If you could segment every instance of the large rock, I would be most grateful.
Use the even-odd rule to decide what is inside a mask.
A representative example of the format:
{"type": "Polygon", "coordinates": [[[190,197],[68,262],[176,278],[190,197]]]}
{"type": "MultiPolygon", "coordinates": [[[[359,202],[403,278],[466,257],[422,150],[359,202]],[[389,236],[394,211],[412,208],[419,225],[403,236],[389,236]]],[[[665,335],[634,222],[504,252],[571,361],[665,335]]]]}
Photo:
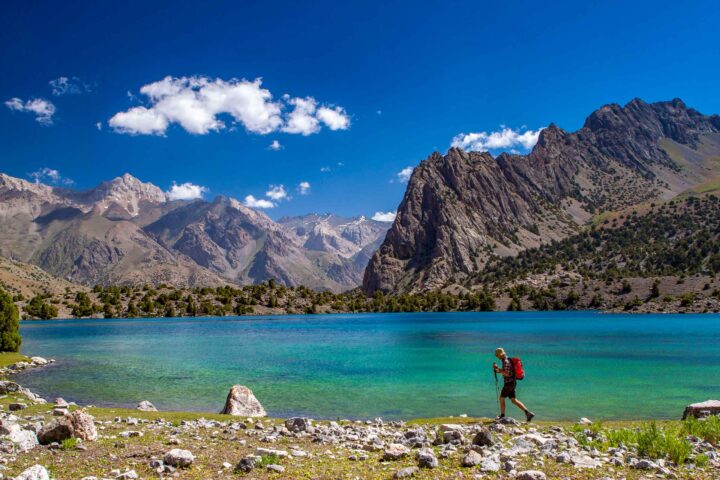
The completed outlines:
{"type": "Polygon", "coordinates": [[[91,416],[83,410],[76,410],[69,415],[74,432],[73,435],[77,438],[87,441],[92,441],[97,440],[98,436],[92,415],[91,416]]]}
{"type": "Polygon", "coordinates": [[[245,386],[239,385],[234,385],[231,389],[226,400],[225,406],[220,413],[236,416],[251,417],[261,417],[266,416],[266,412],[251,390],[245,386]]]}
{"type": "Polygon", "coordinates": [[[136,410],[143,411],[151,412],[155,412],[159,411],[157,409],[150,401],[146,400],[142,401],[137,405],[136,410]]]}
{"type": "Polygon", "coordinates": [[[691,404],[686,407],[683,414],[683,420],[691,416],[697,418],[702,418],[711,415],[720,415],[720,400],[707,400],[707,401],[691,404]]]}
{"type": "Polygon", "coordinates": [[[409,448],[401,444],[394,443],[389,445],[384,451],[382,459],[385,461],[391,461],[398,460],[405,457],[409,454],[410,450],[409,448]]]}
{"type": "Polygon", "coordinates": [[[20,385],[14,382],[10,381],[0,381],[0,394],[16,393],[20,391],[21,387],[20,385]]]}
{"type": "Polygon", "coordinates": [[[55,442],[60,442],[73,436],[74,432],[70,416],[63,416],[49,422],[42,427],[37,436],[40,444],[45,445],[55,442]]]}
{"type": "Polygon", "coordinates": [[[50,480],[49,474],[46,468],[40,465],[35,465],[25,470],[17,476],[16,475],[15,480],[50,480]]]}
{"type": "Polygon", "coordinates": [[[163,458],[164,463],[171,466],[176,467],[187,467],[191,465],[194,461],[195,457],[190,451],[181,449],[172,449],[165,454],[163,458]]]}
{"type": "Polygon", "coordinates": [[[427,468],[432,469],[438,467],[439,463],[432,449],[428,448],[423,448],[417,452],[418,466],[422,468],[427,468]]]}
{"type": "Polygon", "coordinates": [[[37,437],[35,433],[29,430],[22,429],[18,427],[8,435],[8,439],[14,444],[17,451],[20,452],[25,452],[30,450],[35,447],[39,443],[37,437]]]}

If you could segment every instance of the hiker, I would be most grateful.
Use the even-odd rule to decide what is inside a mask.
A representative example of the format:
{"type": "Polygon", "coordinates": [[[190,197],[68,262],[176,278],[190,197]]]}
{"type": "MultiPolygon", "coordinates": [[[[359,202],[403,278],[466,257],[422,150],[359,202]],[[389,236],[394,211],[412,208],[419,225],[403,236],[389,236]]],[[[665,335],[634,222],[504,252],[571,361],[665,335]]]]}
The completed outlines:
{"type": "Polygon", "coordinates": [[[516,390],[517,380],[515,372],[515,368],[511,359],[506,353],[503,348],[497,348],[495,352],[495,356],[502,361],[502,368],[498,367],[497,363],[493,363],[494,372],[502,374],[504,382],[502,390],[500,394],[500,414],[498,419],[505,418],[505,399],[509,397],[513,403],[525,413],[527,422],[531,421],[535,415],[527,409],[521,401],[516,398],[516,390]]]}

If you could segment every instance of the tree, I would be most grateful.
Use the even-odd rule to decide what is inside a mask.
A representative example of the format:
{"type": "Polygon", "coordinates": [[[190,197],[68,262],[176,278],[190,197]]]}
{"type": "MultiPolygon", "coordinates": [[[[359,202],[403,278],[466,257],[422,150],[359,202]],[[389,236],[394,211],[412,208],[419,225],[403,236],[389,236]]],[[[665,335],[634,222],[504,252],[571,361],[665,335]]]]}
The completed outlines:
{"type": "Polygon", "coordinates": [[[0,288],[0,351],[18,352],[22,341],[19,331],[19,317],[18,308],[12,300],[12,297],[0,288]]]}

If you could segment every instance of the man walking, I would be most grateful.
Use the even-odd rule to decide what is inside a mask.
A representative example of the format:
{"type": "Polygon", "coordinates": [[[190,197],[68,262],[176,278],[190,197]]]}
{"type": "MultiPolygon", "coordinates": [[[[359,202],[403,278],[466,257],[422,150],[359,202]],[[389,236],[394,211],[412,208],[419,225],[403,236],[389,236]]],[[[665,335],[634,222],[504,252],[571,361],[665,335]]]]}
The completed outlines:
{"type": "Polygon", "coordinates": [[[505,417],[505,407],[506,409],[505,399],[510,398],[512,402],[525,413],[527,422],[531,421],[535,415],[527,409],[523,403],[516,398],[516,387],[517,381],[513,364],[510,358],[506,353],[503,348],[496,348],[495,355],[502,363],[502,367],[498,367],[497,363],[493,363],[494,372],[502,374],[504,381],[503,387],[500,396],[500,414],[499,419],[505,417]]]}

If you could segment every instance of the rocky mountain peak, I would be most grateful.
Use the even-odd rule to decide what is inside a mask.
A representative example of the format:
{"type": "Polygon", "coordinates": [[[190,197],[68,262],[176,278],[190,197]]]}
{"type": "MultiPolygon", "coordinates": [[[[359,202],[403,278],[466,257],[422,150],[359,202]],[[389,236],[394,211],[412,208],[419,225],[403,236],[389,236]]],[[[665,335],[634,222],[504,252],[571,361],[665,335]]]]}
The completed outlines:
{"type": "Polygon", "coordinates": [[[692,186],[720,175],[720,165],[705,161],[720,155],[720,120],[717,115],[707,116],[687,107],[680,99],[652,104],[635,98],[625,105],[608,104],[591,113],[580,130],[570,133],[553,124],[542,130],[536,145],[528,155],[501,154],[496,159],[486,153],[466,152],[453,147],[444,156],[436,151],[418,165],[408,186],[394,222],[383,243],[371,260],[365,273],[364,286],[369,293],[378,290],[389,292],[438,288],[451,282],[461,282],[480,270],[490,258],[515,254],[529,247],[571,236],[598,212],[619,210],[641,203],[671,198],[692,186]]]}

